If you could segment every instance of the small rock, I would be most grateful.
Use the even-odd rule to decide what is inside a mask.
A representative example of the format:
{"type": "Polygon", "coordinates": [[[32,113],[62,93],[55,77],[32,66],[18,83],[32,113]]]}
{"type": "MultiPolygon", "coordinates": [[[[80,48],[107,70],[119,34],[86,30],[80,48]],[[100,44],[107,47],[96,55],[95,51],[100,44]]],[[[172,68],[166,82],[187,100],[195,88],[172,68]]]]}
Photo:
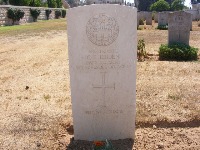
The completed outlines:
{"type": "Polygon", "coordinates": [[[157,147],[160,149],[163,149],[164,148],[164,144],[163,143],[159,143],[158,145],[157,143],[157,147]]]}
{"type": "Polygon", "coordinates": [[[37,147],[40,147],[42,145],[40,144],[42,143],[38,142],[36,143],[37,147]]]}
{"type": "Polygon", "coordinates": [[[29,86],[26,86],[25,89],[28,90],[29,88],[29,86]]]}
{"type": "Polygon", "coordinates": [[[153,129],[156,129],[158,127],[155,125],[153,125],[153,129]]]}

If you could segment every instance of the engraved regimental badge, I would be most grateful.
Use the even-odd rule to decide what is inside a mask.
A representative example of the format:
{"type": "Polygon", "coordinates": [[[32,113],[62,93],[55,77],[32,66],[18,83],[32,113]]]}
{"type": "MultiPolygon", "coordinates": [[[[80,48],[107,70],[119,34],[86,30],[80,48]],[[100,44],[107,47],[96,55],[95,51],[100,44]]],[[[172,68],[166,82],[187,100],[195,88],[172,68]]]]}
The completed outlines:
{"type": "Polygon", "coordinates": [[[96,15],[89,20],[86,26],[86,33],[89,40],[94,44],[98,46],[107,46],[111,44],[117,39],[119,32],[119,27],[117,22],[114,18],[102,13],[103,14],[96,15]]]}

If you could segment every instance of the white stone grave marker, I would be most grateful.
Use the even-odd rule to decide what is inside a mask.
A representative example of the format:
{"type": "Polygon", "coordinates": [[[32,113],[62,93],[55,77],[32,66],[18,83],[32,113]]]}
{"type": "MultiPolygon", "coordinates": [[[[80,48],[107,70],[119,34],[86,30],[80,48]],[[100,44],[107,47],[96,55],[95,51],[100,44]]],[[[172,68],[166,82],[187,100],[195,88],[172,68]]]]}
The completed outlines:
{"type": "Polygon", "coordinates": [[[69,9],[67,13],[67,23],[69,59],[70,73],[70,79],[72,102],[72,111],[74,127],[74,138],[77,140],[101,140],[110,139],[112,140],[130,138],[134,139],[135,125],[136,77],[136,66],[137,58],[136,54],[137,48],[137,12],[136,8],[118,5],[104,4],[102,5],[90,5],[69,9]]]}
{"type": "Polygon", "coordinates": [[[179,12],[169,13],[168,28],[168,43],[171,44],[176,42],[183,43],[189,45],[190,29],[191,29],[192,15],[189,13],[182,11],[177,11],[179,12]]]}

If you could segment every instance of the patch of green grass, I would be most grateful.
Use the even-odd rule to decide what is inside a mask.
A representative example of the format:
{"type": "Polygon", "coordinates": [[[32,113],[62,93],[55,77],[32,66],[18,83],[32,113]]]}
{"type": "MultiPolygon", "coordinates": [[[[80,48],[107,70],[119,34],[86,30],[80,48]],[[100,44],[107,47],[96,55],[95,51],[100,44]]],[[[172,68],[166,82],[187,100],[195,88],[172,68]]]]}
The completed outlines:
{"type": "Polygon", "coordinates": [[[25,24],[12,26],[6,26],[0,27],[0,36],[5,35],[10,35],[25,34],[34,33],[47,32],[53,30],[66,30],[66,19],[55,19],[53,20],[48,20],[40,21],[32,23],[25,24]]]}

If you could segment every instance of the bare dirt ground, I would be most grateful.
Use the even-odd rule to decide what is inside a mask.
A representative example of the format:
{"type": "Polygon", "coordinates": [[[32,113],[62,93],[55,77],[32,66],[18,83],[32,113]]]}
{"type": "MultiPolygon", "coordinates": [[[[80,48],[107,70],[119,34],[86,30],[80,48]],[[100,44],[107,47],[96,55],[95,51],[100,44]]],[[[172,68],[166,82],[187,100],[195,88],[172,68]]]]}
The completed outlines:
{"type": "MultiPolygon", "coordinates": [[[[73,150],[88,150],[92,149],[92,143],[84,141],[73,141],[73,126],[72,117],[69,78],[69,72],[67,46],[67,37],[66,30],[51,30],[48,32],[31,33],[9,34],[0,35],[0,150],[62,150],[66,149],[73,150]]],[[[138,31],[138,39],[144,38],[146,43],[146,50],[153,58],[143,62],[138,62],[137,67],[137,108],[135,142],[129,139],[114,141],[112,142],[116,150],[129,150],[133,149],[144,150],[158,149],[191,150],[200,150],[200,61],[190,62],[178,62],[158,61],[157,58],[159,45],[167,42],[167,31],[155,30],[149,27],[149,29],[138,31]]],[[[191,33],[190,40],[190,45],[200,49],[200,26],[198,29],[196,21],[193,24],[194,29],[191,33]]],[[[63,21],[64,26],[66,21],[63,21]]],[[[59,26],[54,27],[59,29],[59,26]]]]}

